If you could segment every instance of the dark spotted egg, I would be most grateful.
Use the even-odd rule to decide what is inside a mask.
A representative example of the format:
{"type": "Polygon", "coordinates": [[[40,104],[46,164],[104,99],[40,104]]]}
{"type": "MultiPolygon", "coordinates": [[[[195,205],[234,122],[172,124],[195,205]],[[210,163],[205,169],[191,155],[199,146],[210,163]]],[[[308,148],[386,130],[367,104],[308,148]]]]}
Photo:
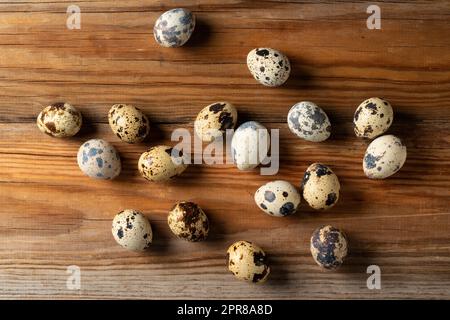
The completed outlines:
{"type": "Polygon", "coordinates": [[[247,56],[247,65],[250,72],[257,81],[266,86],[273,87],[279,86],[285,83],[289,77],[291,69],[289,60],[284,54],[274,49],[268,48],[256,48],[249,52],[247,56]]]}
{"type": "Polygon", "coordinates": [[[143,141],[145,139],[149,132],[150,127],[148,119],[139,109],[131,105],[123,104],[114,104],[109,111],[108,116],[109,124],[114,134],[123,141],[129,143],[135,143],[143,141]]]}
{"type": "Polygon", "coordinates": [[[296,212],[301,200],[300,194],[292,184],[286,181],[280,180],[269,182],[261,186],[255,193],[254,198],[256,203],[261,210],[270,215],[278,217],[282,217],[290,215],[296,212]]]}
{"type": "Polygon", "coordinates": [[[238,241],[230,246],[227,251],[227,262],[229,271],[233,273],[236,278],[250,282],[257,283],[262,283],[266,281],[270,272],[265,252],[258,246],[248,241],[238,241]]]}
{"type": "Polygon", "coordinates": [[[78,133],[82,124],[82,115],[78,110],[68,103],[55,103],[43,109],[37,117],[37,125],[40,131],[51,136],[60,138],[71,137],[78,133]]]}
{"type": "Polygon", "coordinates": [[[148,248],[152,241],[152,237],[153,237],[151,225],[148,219],[141,213],[135,210],[127,209],[117,214],[113,220],[112,225],[112,233],[114,238],[118,244],[127,249],[133,251],[143,251],[148,248]]]}
{"type": "Polygon", "coordinates": [[[188,10],[183,8],[177,8],[165,12],[156,20],[153,31],[154,31],[154,37],[158,44],[164,47],[179,47],[185,44],[191,36],[195,27],[196,20],[194,14],[188,10]]]}
{"type": "Polygon", "coordinates": [[[207,238],[209,231],[209,221],[203,210],[195,203],[186,201],[182,201],[177,203],[176,203],[169,213],[168,218],[168,224],[171,230],[178,238],[193,242],[201,241],[207,238]]]}
{"type": "Polygon", "coordinates": [[[92,178],[99,179],[113,179],[119,175],[121,171],[121,162],[119,154],[111,144],[101,139],[91,139],[80,146],[77,157],[77,160],[79,167],[83,173],[92,178]]]}
{"type": "Polygon", "coordinates": [[[369,145],[366,151],[363,162],[363,170],[367,177],[371,179],[384,179],[392,175],[401,169],[406,160],[407,154],[407,149],[406,147],[399,138],[393,135],[384,135],[373,140],[369,145]]]}
{"type": "Polygon", "coordinates": [[[332,170],[328,166],[318,163],[314,163],[308,167],[304,175],[301,188],[303,197],[310,207],[314,209],[321,210],[328,209],[334,206],[337,202],[339,198],[340,184],[338,178],[332,170]]]}
{"type": "Polygon", "coordinates": [[[144,178],[150,181],[157,182],[162,182],[167,181],[181,174],[188,166],[183,161],[183,156],[180,151],[179,151],[169,146],[161,145],[150,148],[148,151],[141,154],[138,164],[139,171],[144,178]]]}
{"type": "Polygon", "coordinates": [[[329,138],[331,131],[331,125],[328,116],[322,109],[312,102],[305,101],[295,104],[288,113],[287,121],[290,130],[299,137],[308,141],[317,142],[324,141],[329,138]]]}
{"type": "Polygon", "coordinates": [[[194,123],[195,134],[204,142],[210,142],[223,135],[227,129],[234,129],[237,122],[237,110],[231,103],[225,102],[217,102],[207,106],[200,111],[194,123]]]}
{"type": "Polygon", "coordinates": [[[311,237],[310,246],[311,253],[313,258],[318,265],[326,269],[332,270],[337,268],[343,264],[348,252],[348,242],[344,233],[340,230],[334,227],[328,225],[319,228],[314,231],[311,237]]]}
{"type": "Polygon", "coordinates": [[[354,131],[357,137],[372,139],[386,132],[389,128],[393,121],[393,110],[389,102],[380,98],[370,98],[361,103],[356,110],[354,117],[354,131]]]}

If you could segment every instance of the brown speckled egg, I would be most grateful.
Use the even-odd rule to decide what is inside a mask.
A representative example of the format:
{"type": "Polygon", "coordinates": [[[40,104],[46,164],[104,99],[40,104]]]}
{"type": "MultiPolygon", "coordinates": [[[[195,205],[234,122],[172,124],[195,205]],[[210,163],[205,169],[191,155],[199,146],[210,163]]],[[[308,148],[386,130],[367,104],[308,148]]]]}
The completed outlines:
{"type": "Polygon", "coordinates": [[[370,143],[366,151],[363,162],[363,170],[367,177],[371,179],[384,179],[394,174],[401,169],[405,162],[407,157],[407,148],[399,138],[393,135],[384,135],[377,138],[370,143]]]}
{"type": "Polygon", "coordinates": [[[150,128],[149,120],[139,109],[131,105],[123,104],[114,104],[109,111],[108,116],[109,124],[114,134],[123,141],[129,143],[135,143],[143,141],[148,135],[150,128]]]}
{"type": "Polygon", "coordinates": [[[178,238],[193,242],[201,241],[207,238],[209,231],[209,220],[204,212],[196,203],[183,201],[175,204],[168,216],[168,224],[171,230],[178,238]]]}
{"type": "Polygon", "coordinates": [[[150,181],[157,182],[162,182],[167,181],[181,174],[187,167],[183,162],[181,151],[179,151],[169,146],[161,145],[150,148],[147,152],[145,152],[141,155],[138,164],[139,171],[144,178],[150,181]]]}
{"type": "Polygon", "coordinates": [[[199,113],[194,123],[194,128],[197,135],[203,142],[210,142],[223,135],[227,129],[234,129],[237,122],[237,112],[235,107],[231,104],[227,102],[217,102],[202,109],[199,113]]]}
{"type": "Polygon", "coordinates": [[[152,241],[152,229],[149,220],[141,213],[135,210],[130,209],[126,209],[115,216],[112,223],[112,233],[114,238],[118,244],[127,249],[133,251],[143,251],[148,248],[152,241]]]}
{"type": "Polygon", "coordinates": [[[257,48],[249,52],[247,58],[247,65],[250,72],[257,81],[266,86],[273,87],[279,86],[285,83],[289,77],[291,69],[289,60],[284,54],[274,49],[268,48],[257,48]]]}
{"type": "Polygon", "coordinates": [[[238,241],[230,246],[227,251],[227,256],[228,268],[238,279],[256,283],[262,283],[266,281],[270,272],[270,268],[268,265],[265,252],[259,246],[247,241],[238,241]]]}
{"type": "Polygon", "coordinates": [[[393,121],[393,110],[389,102],[383,99],[374,97],[366,100],[361,103],[354,114],[354,131],[357,137],[372,139],[386,132],[389,128],[393,121]]]}
{"type": "Polygon", "coordinates": [[[280,180],[275,180],[267,183],[258,188],[254,195],[254,199],[259,208],[269,215],[279,217],[283,217],[294,214],[296,212],[301,200],[300,194],[292,184],[286,181],[280,180]]]}
{"type": "Polygon", "coordinates": [[[340,230],[334,227],[328,225],[319,228],[314,231],[311,237],[310,244],[310,248],[313,258],[318,265],[326,269],[332,270],[337,268],[342,265],[347,255],[348,249],[348,242],[344,233],[340,230]]]}
{"type": "Polygon", "coordinates": [[[304,175],[301,188],[302,190],[303,197],[310,206],[314,209],[322,210],[330,208],[336,204],[339,198],[340,183],[337,177],[334,173],[328,166],[317,163],[314,163],[308,167],[304,175]]]}
{"type": "Polygon", "coordinates": [[[71,137],[78,133],[82,124],[82,114],[75,108],[67,103],[55,103],[43,109],[37,118],[37,125],[41,132],[45,133],[51,136],[60,138],[71,137]]]}

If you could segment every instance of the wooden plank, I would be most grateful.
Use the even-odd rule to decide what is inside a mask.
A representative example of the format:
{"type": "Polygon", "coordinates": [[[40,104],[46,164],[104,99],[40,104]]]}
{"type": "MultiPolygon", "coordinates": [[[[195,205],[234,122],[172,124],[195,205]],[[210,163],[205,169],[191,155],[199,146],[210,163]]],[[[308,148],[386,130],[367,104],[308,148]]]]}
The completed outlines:
{"type": "Polygon", "coordinates": [[[151,27],[158,14],[177,2],[141,1],[91,1],[82,3],[82,30],[65,29],[67,1],[50,2],[30,1],[0,2],[0,280],[0,297],[5,298],[356,298],[450,298],[450,115],[450,60],[449,23],[450,3],[446,1],[404,3],[400,2],[378,3],[382,9],[382,30],[368,30],[365,25],[367,4],[346,1],[335,3],[265,1],[262,5],[252,1],[185,1],[185,5],[197,14],[199,23],[194,36],[185,48],[171,50],[158,47],[152,38],[151,27]],[[178,127],[192,129],[195,116],[202,107],[217,100],[228,100],[238,106],[240,121],[261,120],[269,129],[280,129],[281,169],[276,177],[261,176],[256,172],[239,172],[231,165],[193,165],[175,181],[162,185],[146,182],[136,170],[138,156],[152,145],[170,142],[170,133],[178,127]],[[352,132],[352,115],[358,104],[369,96],[384,96],[394,105],[395,121],[389,132],[401,136],[408,148],[408,160],[400,172],[386,181],[370,181],[362,173],[362,158],[368,142],[357,139],[352,132]],[[285,179],[298,186],[307,166],[314,161],[330,164],[343,184],[340,202],[330,211],[317,213],[303,202],[297,215],[279,219],[262,214],[253,202],[253,193],[261,184],[274,179],[285,179]],[[224,264],[227,245],[242,239],[254,240],[268,252],[273,272],[268,283],[258,287],[234,280],[224,264]],[[115,144],[123,160],[124,171],[116,181],[93,181],[82,175],[76,163],[76,153],[81,142],[99,136],[115,144]],[[126,208],[140,209],[151,219],[156,240],[147,254],[127,253],[114,242],[109,229],[114,214],[126,208]],[[338,272],[323,272],[316,266],[309,253],[308,242],[313,229],[326,223],[342,227],[350,238],[350,257],[338,272]],[[294,68],[290,81],[281,88],[263,88],[250,77],[244,61],[250,48],[265,45],[280,49],[288,55],[294,68]],[[192,244],[175,239],[166,225],[167,212],[175,201],[186,199],[198,202],[212,220],[211,236],[207,242],[192,244]],[[315,145],[299,139],[289,132],[285,119],[290,106],[301,100],[315,101],[326,110],[333,124],[331,139],[315,145]],[[139,105],[154,123],[148,141],[135,145],[122,144],[109,129],[106,115],[110,106],[120,101],[139,105]],[[33,121],[43,106],[55,101],[69,101],[81,110],[86,120],[80,135],[61,141],[41,134],[33,121]],[[373,263],[382,269],[382,290],[368,290],[366,268],[373,263]],[[81,291],[66,289],[67,269],[71,264],[81,267],[81,291]]]}

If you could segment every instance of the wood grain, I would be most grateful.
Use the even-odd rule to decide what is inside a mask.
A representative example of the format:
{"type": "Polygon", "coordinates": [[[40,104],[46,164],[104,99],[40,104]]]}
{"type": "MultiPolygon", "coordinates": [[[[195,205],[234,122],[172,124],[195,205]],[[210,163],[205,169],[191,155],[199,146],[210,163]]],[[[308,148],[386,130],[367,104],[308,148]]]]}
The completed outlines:
{"type": "Polygon", "coordinates": [[[449,1],[377,2],[382,11],[382,30],[367,30],[366,25],[368,3],[345,1],[333,2],[299,1],[80,1],[82,30],[66,30],[66,9],[73,1],[31,1],[0,1],[0,298],[285,298],[450,298],[450,74],[449,1]],[[303,203],[297,215],[280,220],[261,213],[252,200],[254,191],[262,184],[275,178],[252,172],[239,172],[231,165],[194,165],[171,184],[157,185],[146,182],[136,170],[138,155],[152,145],[170,142],[170,132],[181,127],[191,130],[196,114],[202,107],[223,99],[237,105],[241,122],[255,119],[280,132],[281,167],[276,179],[287,179],[298,186],[306,166],[315,161],[329,164],[340,178],[343,193],[339,202],[330,212],[316,213],[303,203]],[[408,148],[408,160],[400,172],[386,181],[372,181],[364,177],[361,161],[368,142],[357,139],[352,132],[352,115],[358,104],[369,96],[384,96],[394,105],[395,119],[390,132],[403,138],[408,148]],[[269,282],[259,287],[239,282],[225,269],[225,252],[229,244],[240,239],[255,241],[269,254],[273,271],[269,282]],[[76,151],[83,141],[98,136],[114,143],[123,158],[124,171],[116,181],[92,181],[81,174],[76,163],[76,151]],[[312,231],[324,223],[344,228],[350,238],[350,257],[338,272],[321,272],[310,256],[308,244],[312,231]],[[127,207],[143,211],[154,225],[155,243],[146,255],[122,250],[111,237],[110,226],[114,214],[127,207]],[[287,112],[294,102],[311,99],[325,109],[334,125],[331,139],[316,145],[299,139],[290,133],[285,122],[287,112]],[[285,87],[265,88],[256,83],[249,74],[244,60],[248,51],[257,46],[271,46],[287,53],[294,70],[285,87]],[[194,200],[205,210],[213,223],[209,241],[193,244],[175,239],[166,225],[167,211],[178,200],[194,200]],[[181,4],[196,13],[199,22],[193,37],[184,48],[166,49],[157,46],[152,37],[152,24],[161,12],[181,4]],[[53,139],[40,133],[33,121],[42,107],[56,101],[68,101],[81,110],[86,120],[80,135],[68,140],[53,139]],[[106,116],[110,105],[120,102],[135,104],[143,109],[153,123],[150,139],[139,145],[122,144],[110,131],[106,116]],[[382,268],[382,290],[368,290],[366,268],[373,263],[382,268]],[[67,267],[72,264],[81,267],[81,291],[66,289],[67,267]]]}

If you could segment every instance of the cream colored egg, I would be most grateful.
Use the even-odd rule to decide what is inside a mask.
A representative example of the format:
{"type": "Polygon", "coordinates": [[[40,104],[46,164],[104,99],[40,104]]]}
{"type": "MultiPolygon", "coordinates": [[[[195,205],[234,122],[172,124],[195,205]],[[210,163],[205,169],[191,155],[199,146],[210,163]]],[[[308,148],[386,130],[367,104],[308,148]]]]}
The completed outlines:
{"type": "Polygon", "coordinates": [[[329,225],[318,228],[314,231],[310,240],[310,248],[314,261],[320,266],[326,269],[332,270],[337,268],[343,264],[348,252],[348,243],[346,235],[340,230],[329,225]]]}
{"type": "Polygon", "coordinates": [[[384,135],[373,140],[368,147],[365,154],[363,162],[363,170],[367,177],[373,179],[384,179],[392,175],[401,169],[406,160],[407,154],[407,149],[406,147],[399,138],[393,135],[384,135]]]}
{"type": "Polygon", "coordinates": [[[121,171],[121,162],[119,154],[113,145],[101,139],[91,139],[82,144],[79,149],[77,156],[77,160],[80,170],[85,174],[91,178],[105,180],[117,178],[121,171]]]}
{"type": "Polygon", "coordinates": [[[179,175],[188,167],[184,164],[181,152],[169,146],[161,145],[150,148],[147,152],[145,152],[141,155],[138,164],[139,171],[144,178],[150,181],[159,182],[167,181],[179,175]]]}
{"type": "Polygon", "coordinates": [[[227,129],[234,129],[237,122],[237,112],[235,107],[231,104],[227,102],[217,102],[202,109],[199,113],[194,123],[194,128],[197,135],[203,142],[210,142],[223,135],[227,129]]]}
{"type": "Polygon", "coordinates": [[[171,230],[178,238],[193,242],[201,241],[207,238],[209,231],[209,221],[203,210],[196,204],[192,202],[182,201],[174,205],[169,213],[168,218],[168,224],[171,230]]]}
{"type": "Polygon", "coordinates": [[[361,103],[354,114],[354,130],[357,137],[372,139],[386,132],[389,128],[393,121],[393,110],[389,102],[383,99],[374,97],[366,100],[361,103]]]}
{"type": "Polygon", "coordinates": [[[322,109],[312,102],[305,101],[295,104],[288,113],[287,121],[290,130],[299,137],[308,141],[315,142],[321,142],[326,140],[329,138],[331,131],[331,125],[328,116],[322,109]]]}
{"type": "Polygon", "coordinates": [[[37,125],[40,131],[51,136],[60,138],[71,137],[78,133],[82,125],[82,116],[79,111],[68,103],[55,103],[43,109],[37,117],[37,125]]]}
{"type": "Polygon", "coordinates": [[[114,238],[118,244],[127,249],[133,251],[143,251],[148,248],[152,241],[152,229],[149,220],[141,213],[135,210],[127,209],[117,214],[113,220],[112,225],[112,233],[114,238]]]}
{"type": "Polygon", "coordinates": [[[227,252],[228,270],[234,274],[236,278],[250,282],[257,283],[262,283],[266,281],[270,272],[270,268],[268,265],[265,252],[258,246],[248,241],[237,241],[228,248],[227,252]]]}
{"type": "Polygon", "coordinates": [[[301,200],[300,194],[292,184],[286,181],[280,180],[269,182],[261,186],[255,193],[254,198],[256,203],[261,210],[270,215],[278,217],[282,217],[293,214],[296,212],[301,200]]]}
{"type": "Polygon", "coordinates": [[[114,104],[109,111],[108,116],[109,124],[114,134],[123,141],[129,143],[135,143],[143,141],[147,136],[150,129],[150,125],[147,117],[141,111],[141,110],[131,105],[123,104],[114,104]]]}
{"type": "Polygon", "coordinates": [[[257,81],[266,86],[273,87],[279,86],[285,83],[289,77],[291,69],[289,59],[282,53],[274,49],[268,48],[257,48],[249,52],[247,58],[247,65],[250,72],[257,81]]]}
{"type": "Polygon", "coordinates": [[[321,210],[328,209],[335,205],[339,198],[340,184],[338,178],[328,166],[317,163],[314,163],[307,168],[302,183],[302,195],[306,202],[314,209],[321,210]]]}
{"type": "Polygon", "coordinates": [[[179,47],[185,44],[191,36],[195,27],[196,20],[194,14],[188,10],[183,8],[176,8],[165,12],[156,20],[153,31],[156,42],[163,47],[179,47]]]}

